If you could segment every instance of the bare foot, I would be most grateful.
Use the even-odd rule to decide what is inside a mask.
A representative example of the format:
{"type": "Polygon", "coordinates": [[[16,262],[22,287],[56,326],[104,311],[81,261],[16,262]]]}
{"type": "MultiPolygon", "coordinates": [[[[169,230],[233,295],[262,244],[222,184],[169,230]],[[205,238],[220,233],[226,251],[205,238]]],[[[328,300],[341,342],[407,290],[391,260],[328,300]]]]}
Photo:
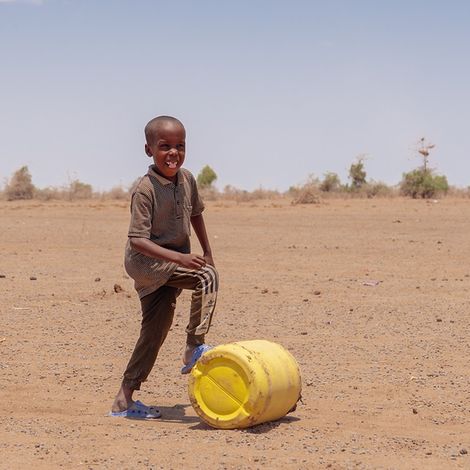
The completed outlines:
{"type": "Polygon", "coordinates": [[[113,412],[120,412],[126,410],[131,407],[134,402],[132,398],[133,390],[123,385],[122,384],[114,400],[111,410],[113,412]]]}
{"type": "Polygon", "coordinates": [[[197,346],[198,345],[191,345],[187,344],[183,355],[183,362],[185,365],[189,363],[194,350],[197,346]]]}

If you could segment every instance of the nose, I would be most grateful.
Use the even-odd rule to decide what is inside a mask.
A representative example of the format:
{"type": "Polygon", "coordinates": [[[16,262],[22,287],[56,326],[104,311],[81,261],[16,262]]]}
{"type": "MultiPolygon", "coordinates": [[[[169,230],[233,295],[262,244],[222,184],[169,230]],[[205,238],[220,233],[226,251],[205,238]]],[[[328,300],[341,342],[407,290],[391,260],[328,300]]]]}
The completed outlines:
{"type": "Polygon", "coordinates": [[[169,155],[176,155],[178,154],[177,149],[173,147],[174,148],[171,148],[168,152],[169,155]]]}

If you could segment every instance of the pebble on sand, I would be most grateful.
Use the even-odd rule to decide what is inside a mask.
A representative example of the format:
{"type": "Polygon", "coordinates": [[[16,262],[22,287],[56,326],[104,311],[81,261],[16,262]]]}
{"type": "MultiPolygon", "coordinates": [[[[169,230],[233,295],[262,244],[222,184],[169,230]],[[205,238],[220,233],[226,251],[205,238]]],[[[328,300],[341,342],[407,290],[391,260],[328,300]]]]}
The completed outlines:
{"type": "Polygon", "coordinates": [[[35,276],[30,276],[30,278],[28,279],[33,280],[37,280],[37,277],[35,276]]]}

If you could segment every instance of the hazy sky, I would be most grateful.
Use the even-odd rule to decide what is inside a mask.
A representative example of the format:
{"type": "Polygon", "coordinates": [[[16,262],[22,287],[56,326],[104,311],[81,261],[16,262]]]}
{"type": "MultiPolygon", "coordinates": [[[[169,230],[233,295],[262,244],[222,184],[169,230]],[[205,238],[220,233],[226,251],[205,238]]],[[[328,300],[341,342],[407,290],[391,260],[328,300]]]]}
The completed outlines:
{"type": "Polygon", "coordinates": [[[310,173],[322,177],[326,171],[336,172],[346,183],[349,166],[359,154],[368,154],[364,164],[369,178],[392,184],[398,183],[403,173],[421,164],[413,149],[422,135],[437,145],[429,162],[455,186],[470,186],[470,2],[465,0],[348,0],[283,0],[127,0],[0,0],[0,178],[2,182],[22,165],[28,165],[37,187],[60,186],[75,178],[101,189],[129,183],[145,172],[150,160],[144,154],[143,126],[155,115],[168,114],[180,118],[188,129],[186,166],[196,174],[207,163],[218,173],[217,186],[222,189],[227,183],[246,190],[260,187],[284,190],[305,181],[310,173]]]}

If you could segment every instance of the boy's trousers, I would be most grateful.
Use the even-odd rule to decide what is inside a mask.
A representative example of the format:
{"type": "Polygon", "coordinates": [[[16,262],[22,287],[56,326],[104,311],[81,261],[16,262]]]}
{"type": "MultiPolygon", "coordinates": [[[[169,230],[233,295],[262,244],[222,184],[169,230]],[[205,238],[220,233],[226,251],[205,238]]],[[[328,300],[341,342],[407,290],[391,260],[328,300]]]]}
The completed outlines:
{"type": "Polygon", "coordinates": [[[189,322],[186,328],[187,338],[187,344],[196,345],[203,344],[205,335],[209,330],[216,303],[218,287],[218,273],[214,267],[207,265],[199,270],[191,270],[178,266],[165,285],[141,299],[142,319],[140,335],[126,369],[122,384],[134,390],[139,390],[141,382],[146,380],[155,363],[158,353],[168,333],[172,323],[177,298],[183,288],[193,290],[189,322]]]}

